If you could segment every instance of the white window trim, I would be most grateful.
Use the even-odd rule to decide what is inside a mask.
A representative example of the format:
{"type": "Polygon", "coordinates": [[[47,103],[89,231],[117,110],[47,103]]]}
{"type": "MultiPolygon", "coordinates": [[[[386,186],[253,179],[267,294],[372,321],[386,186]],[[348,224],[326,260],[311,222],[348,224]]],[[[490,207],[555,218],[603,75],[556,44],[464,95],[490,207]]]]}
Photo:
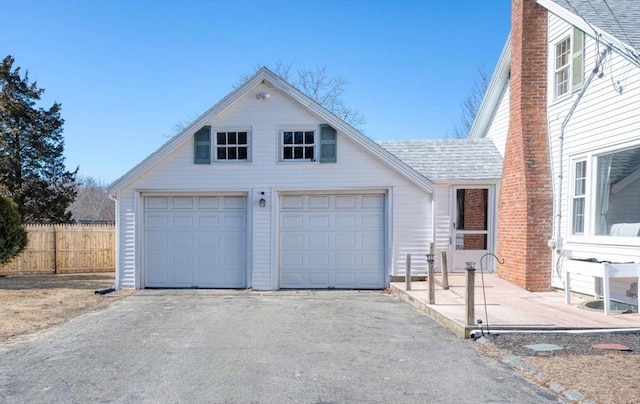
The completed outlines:
{"type": "Polygon", "coordinates": [[[278,151],[278,163],[289,164],[319,164],[319,158],[318,154],[320,150],[319,147],[319,125],[290,125],[277,125],[277,134],[276,139],[278,151]],[[283,132],[288,131],[314,131],[314,159],[284,159],[284,145],[283,132]]]}
{"type": "Polygon", "coordinates": [[[572,60],[572,52],[571,52],[573,41],[573,37],[571,33],[567,35],[563,35],[560,40],[553,42],[551,50],[552,65],[554,69],[550,69],[553,76],[551,81],[553,86],[553,91],[554,99],[560,99],[571,94],[572,60]],[[560,68],[556,68],[556,61],[558,57],[557,48],[561,43],[567,41],[569,41],[567,53],[567,63],[560,68]],[[559,72],[567,69],[566,85],[568,89],[563,93],[558,95],[558,85],[557,76],[559,72]]]}
{"type": "Polygon", "coordinates": [[[583,239],[589,235],[590,227],[590,220],[589,216],[590,206],[590,196],[591,159],[587,157],[581,157],[579,158],[571,159],[570,168],[570,183],[567,208],[568,206],[568,218],[567,229],[568,237],[573,238],[583,239]],[[584,193],[581,197],[584,199],[583,226],[583,232],[579,233],[574,233],[574,201],[577,197],[575,193],[575,187],[577,176],[576,168],[577,164],[582,162],[586,163],[585,172],[585,182],[584,193]]]}
{"type": "Polygon", "coordinates": [[[564,233],[565,233],[567,242],[578,244],[590,244],[599,245],[607,247],[610,246],[631,247],[640,246],[640,238],[636,237],[621,237],[602,235],[595,235],[595,211],[597,187],[595,181],[597,177],[597,160],[599,156],[614,153],[628,149],[640,147],[640,142],[635,141],[630,143],[618,144],[595,150],[589,151],[588,153],[577,155],[569,159],[570,180],[567,196],[567,216],[565,220],[566,225],[564,233]],[[584,233],[580,234],[573,234],[573,198],[575,178],[575,164],[580,161],[586,161],[587,165],[586,169],[587,173],[585,195],[586,193],[585,206],[585,214],[584,233]]]}
{"type": "Polygon", "coordinates": [[[211,127],[211,164],[239,164],[252,162],[252,127],[242,126],[225,126],[221,127],[211,127]],[[247,159],[218,159],[217,154],[217,132],[247,132],[247,159]]]}
{"type": "Polygon", "coordinates": [[[548,43],[548,70],[549,74],[548,85],[548,94],[552,94],[552,97],[548,97],[551,103],[569,98],[575,93],[581,90],[584,83],[584,76],[586,69],[586,48],[587,34],[575,27],[571,26],[555,38],[548,43]],[[569,39],[568,56],[568,64],[567,91],[559,96],[557,90],[556,73],[560,70],[555,67],[556,59],[556,46],[567,39],[569,39]],[[575,52],[574,51],[575,38],[576,30],[582,33],[583,37],[582,55],[583,71],[582,83],[578,86],[574,87],[573,82],[575,52]]]}

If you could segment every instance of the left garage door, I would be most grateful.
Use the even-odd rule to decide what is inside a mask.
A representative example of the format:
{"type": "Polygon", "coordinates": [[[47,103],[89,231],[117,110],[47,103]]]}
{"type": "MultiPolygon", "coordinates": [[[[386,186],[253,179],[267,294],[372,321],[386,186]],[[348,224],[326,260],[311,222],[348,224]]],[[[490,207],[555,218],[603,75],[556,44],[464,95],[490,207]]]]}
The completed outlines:
{"type": "Polygon", "coordinates": [[[155,196],[144,198],[144,287],[179,288],[246,288],[246,226],[247,220],[246,197],[242,196],[155,196]]]}

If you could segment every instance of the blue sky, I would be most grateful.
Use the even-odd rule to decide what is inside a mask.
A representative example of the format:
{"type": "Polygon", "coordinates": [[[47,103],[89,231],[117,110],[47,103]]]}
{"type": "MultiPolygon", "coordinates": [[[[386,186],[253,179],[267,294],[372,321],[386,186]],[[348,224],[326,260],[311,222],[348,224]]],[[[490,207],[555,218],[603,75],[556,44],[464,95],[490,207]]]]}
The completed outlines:
{"type": "Polygon", "coordinates": [[[62,103],[66,164],[71,170],[80,165],[80,176],[91,176],[108,183],[115,180],[164,143],[175,124],[201,114],[230,92],[241,76],[253,72],[257,65],[275,66],[278,61],[292,64],[297,70],[326,66],[330,74],[347,79],[345,102],[365,115],[364,133],[375,140],[444,138],[460,115],[460,103],[469,93],[481,65],[491,74],[509,32],[510,0],[493,0],[285,1],[160,1],[0,0],[0,57],[13,54],[16,66],[29,71],[30,79],[47,90],[40,105],[47,108],[55,101],[62,103]]]}

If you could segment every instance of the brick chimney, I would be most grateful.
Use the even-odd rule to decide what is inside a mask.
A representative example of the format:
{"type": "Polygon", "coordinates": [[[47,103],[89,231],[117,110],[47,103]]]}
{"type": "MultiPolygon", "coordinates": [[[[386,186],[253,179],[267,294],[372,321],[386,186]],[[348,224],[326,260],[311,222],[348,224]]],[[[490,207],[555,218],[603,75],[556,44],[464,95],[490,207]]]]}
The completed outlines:
{"type": "Polygon", "coordinates": [[[546,101],[547,97],[547,10],[532,0],[512,0],[510,100],[510,117],[499,202],[498,247],[498,256],[506,261],[498,267],[498,276],[530,291],[550,290],[552,263],[551,252],[547,244],[552,235],[553,217],[552,182],[547,131],[546,101]]]}

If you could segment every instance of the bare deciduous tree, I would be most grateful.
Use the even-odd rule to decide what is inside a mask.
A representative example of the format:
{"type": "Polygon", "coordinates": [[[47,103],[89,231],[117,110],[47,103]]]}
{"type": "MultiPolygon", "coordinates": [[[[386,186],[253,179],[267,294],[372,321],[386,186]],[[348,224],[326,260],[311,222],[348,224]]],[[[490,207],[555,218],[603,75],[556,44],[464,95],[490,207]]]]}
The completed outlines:
{"type": "MultiPolygon", "coordinates": [[[[278,60],[272,70],[275,74],[295,87],[301,92],[328,110],[353,127],[362,131],[361,127],[366,122],[363,115],[357,110],[347,106],[343,99],[343,94],[348,83],[344,78],[337,76],[331,77],[326,66],[319,66],[314,69],[304,69],[298,70],[295,76],[291,74],[293,63],[285,63],[278,60]]],[[[170,133],[164,136],[170,138],[190,125],[199,115],[191,115],[186,119],[178,122],[171,127],[170,133]]],[[[252,73],[241,75],[239,80],[234,84],[234,88],[240,86],[246,81],[262,67],[261,65],[256,65],[252,73]]]]}
{"type": "Polygon", "coordinates": [[[170,128],[170,132],[165,134],[164,137],[169,138],[173,137],[176,134],[182,131],[198,118],[200,114],[190,114],[187,118],[176,123],[170,128]]]}
{"type": "MultiPolygon", "coordinates": [[[[363,115],[357,110],[347,106],[343,98],[343,94],[348,81],[339,76],[330,76],[327,66],[317,66],[313,69],[299,69],[294,76],[291,72],[294,63],[285,63],[278,60],[272,70],[277,75],[295,87],[301,92],[325,108],[350,125],[358,129],[366,122],[363,115]]],[[[251,77],[262,66],[256,66],[253,73],[241,76],[235,87],[239,86],[251,77]]]]}
{"type": "Polygon", "coordinates": [[[115,202],[109,198],[106,188],[106,184],[89,176],[80,178],[77,183],[77,195],[76,199],[70,207],[69,210],[72,214],[73,219],[77,222],[115,222],[115,202]]]}
{"type": "Polygon", "coordinates": [[[457,121],[454,123],[451,131],[446,133],[448,138],[461,139],[467,137],[473,124],[489,83],[490,77],[483,64],[477,70],[477,74],[474,80],[470,93],[465,97],[461,103],[461,114],[457,121]]]}

